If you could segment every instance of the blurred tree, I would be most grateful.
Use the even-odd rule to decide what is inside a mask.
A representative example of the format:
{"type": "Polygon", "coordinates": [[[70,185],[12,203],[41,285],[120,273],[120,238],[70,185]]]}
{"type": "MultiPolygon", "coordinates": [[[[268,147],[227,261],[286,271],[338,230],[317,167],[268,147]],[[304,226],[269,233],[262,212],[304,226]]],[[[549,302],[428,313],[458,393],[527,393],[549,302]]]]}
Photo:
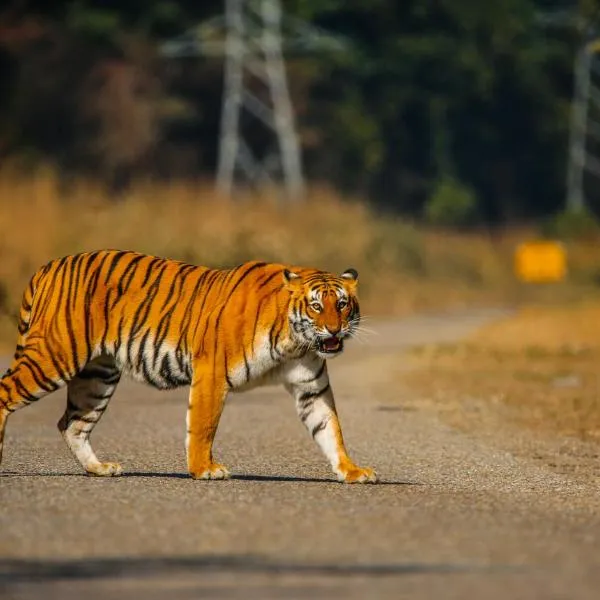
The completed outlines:
{"type": "MultiPolygon", "coordinates": [[[[289,70],[308,177],[366,196],[387,209],[422,217],[433,198],[440,198],[441,181],[469,191],[469,202],[476,202],[472,212],[488,224],[549,214],[563,205],[567,135],[576,29],[546,31],[537,20],[538,12],[558,6],[576,9],[591,22],[599,16],[598,1],[552,2],[541,0],[406,0],[400,3],[384,0],[284,0],[283,5],[291,13],[346,37],[352,43],[348,52],[289,60],[289,70]]],[[[0,156],[19,155],[54,161],[67,172],[84,171],[118,185],[142,173],[165,177],[191,177],[212,173],[215,168],[223,67],[219,59],[195,58],[170,61],[157,57],[157,42],[180,33],[223,10],[222,3],[167,0],[57,0],[52,3],[23,0],[5,4],[0,11],[0,68],[2,72],[0,156]]]]}

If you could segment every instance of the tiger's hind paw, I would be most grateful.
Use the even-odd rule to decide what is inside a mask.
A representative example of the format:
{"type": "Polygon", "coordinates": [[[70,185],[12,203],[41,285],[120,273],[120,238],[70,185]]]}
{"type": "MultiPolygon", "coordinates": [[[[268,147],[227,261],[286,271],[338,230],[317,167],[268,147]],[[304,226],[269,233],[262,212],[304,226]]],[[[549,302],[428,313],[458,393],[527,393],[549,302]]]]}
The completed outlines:
{"type": "Polygon", "coordinates": [[[215,463],[214,463],[204,469],[196,471],[190,472],[191,477],[195,479],[206,480],[222,480],[227,479],[231,476],[228,470],[225,466],[215,463]]]}
{"type": "Polygon", "coordinates": [[[97,465],[89,466],[86,469],[87,474],[91,476],[106,477],[116,477],[122,475],[123,469],[119,463],[111,462],[105,462],[103,463],[98,463],[97,465]]]}

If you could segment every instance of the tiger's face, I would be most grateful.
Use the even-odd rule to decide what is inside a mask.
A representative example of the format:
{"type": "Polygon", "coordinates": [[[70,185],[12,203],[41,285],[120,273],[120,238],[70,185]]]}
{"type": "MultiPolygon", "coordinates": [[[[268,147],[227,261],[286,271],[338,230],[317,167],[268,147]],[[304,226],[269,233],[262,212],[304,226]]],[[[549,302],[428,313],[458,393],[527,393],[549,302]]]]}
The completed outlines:
{"type": "Polygon", "coordinates": [[[358,273],[353,269],[347,269],[338,277],[325,272],[313,271],[295,273],[288,270],[284,270],[284,278],[291,295],[289,318],[292,332],[299,345],[315,352],[322,358],[333,358],[343,351],[345,339],[353,335],[360,322],[360,312],[357,294],[358,273]]]}

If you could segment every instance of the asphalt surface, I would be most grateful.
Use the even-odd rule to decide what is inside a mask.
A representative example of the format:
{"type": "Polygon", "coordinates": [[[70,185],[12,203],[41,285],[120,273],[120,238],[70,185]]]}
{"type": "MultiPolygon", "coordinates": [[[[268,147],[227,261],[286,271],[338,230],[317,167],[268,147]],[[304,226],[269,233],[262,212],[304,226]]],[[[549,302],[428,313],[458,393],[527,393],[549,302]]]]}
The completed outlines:
{"type": "Polygon", "coordinates": [[[159,392],[124,380],[91,439],[101,459],[121,461],[126,473],[120,478],[91,478],[82,474],[54,426],[64,410],[65,396],[61,391],[13,415],[8,423],[4,461],[0,469],[0,598],[4,599],[189,598],[500,598],[598,598],[600,594],[600,504],[595,486],[573,481],[531,460],[514,457],[501,446],[448,428],[429,411],[403,409],[410,393],[398,383],[406,366],[401,353],[409,344],[456,339],[496,316],[494,310],[366,324],[376,332],[330,363],[331,379],[348,448],[358,464],[375,467],[383,481],[377,485],[344,485],[338,483],[297,417],[291,400],[281,388],[265,388],[232,398],[226,406],[217,437],[215,456],[234,473],[231,481],[195,481],[187,477],[183,450],[187,391],[159,392]]]}

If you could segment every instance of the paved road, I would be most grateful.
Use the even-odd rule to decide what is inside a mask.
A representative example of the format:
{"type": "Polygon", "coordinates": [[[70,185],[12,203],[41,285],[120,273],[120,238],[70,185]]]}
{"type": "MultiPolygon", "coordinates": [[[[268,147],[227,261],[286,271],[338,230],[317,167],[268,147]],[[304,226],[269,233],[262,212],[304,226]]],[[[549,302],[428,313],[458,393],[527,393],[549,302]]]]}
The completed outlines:
{"type": "Polygon", "coordinates": [[[378,333],[331,363],[332,379],[348,444],[358,463],[375,466],[384,482],[376,486],[345,486],[337,483],[298,420],[290,399],[279,389],[256,390],[228,402],[217,438],[216,454],[236,475],[227,482],[197,482],[186,477],[183,446],[186,391],[167,393],[123,382],[93,438],[100,457],[121,460],[128,473],[122,478],[98,479],[82,476],[54,426],[64,408],[64,394],[58,393],[16,414],[9,423],[0,481],[0,599],[23,599],[170,598],[440,598],[598,598],[600,586],[600,501],[592,484],[578,484],[531,461],[519,459],[495,446],[446,427],[430,411],[402,410],[409,393],[397,383],[403,368],[401,350],[412,343],[456,339],[496,315],[493,311],[370,323],[378,333]]]}

